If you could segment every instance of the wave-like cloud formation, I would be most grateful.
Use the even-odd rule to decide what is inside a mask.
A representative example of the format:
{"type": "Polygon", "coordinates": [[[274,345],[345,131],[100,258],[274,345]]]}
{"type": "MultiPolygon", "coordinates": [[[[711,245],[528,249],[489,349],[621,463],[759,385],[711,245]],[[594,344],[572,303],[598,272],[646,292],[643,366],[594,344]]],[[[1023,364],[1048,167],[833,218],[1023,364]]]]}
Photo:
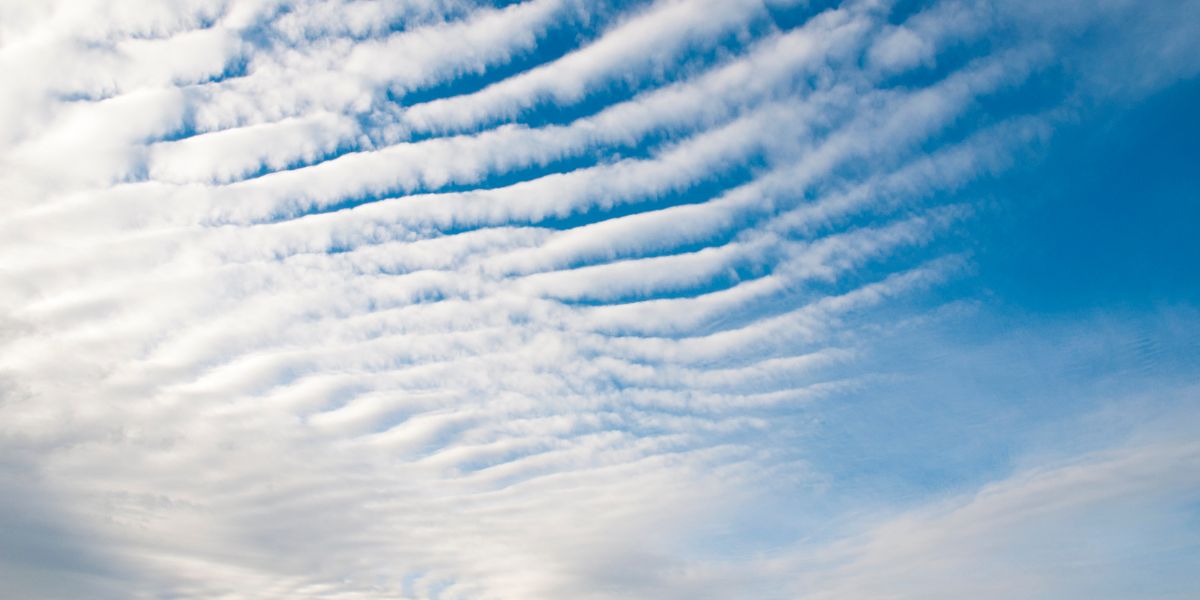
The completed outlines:
{"type": "MultiPolygon", "coordinates": [[[[797,448],[826,403],[879,379],[857,363],[875,340],[925,316],[925,292],[970,270],[970,254],[945,240],[980,208],[954,191],[1000,170],[1091,100],[1146,92],[1198,69],[1188,44],[1146,46],[1148,34],[1183,40],[1200,28],[1169,16],[1196,10],[1195,3],[1056,3],[949,0],[921,4],[855,0],[834,4],[788,0],[522,1],[493,6],[462,0],[197,0],[5,3],[0,10],[0,182],[6,191],[0,230],[0,487],[15,519],[0,564],[27,597],[379,598],[875,597],[942,567],[898,568],[971,528],[1007,527],[996,506],[1050,493],[1068,476],[1116,481],[1161,455],[1196,469],[1195,445],[1143,447],[1001,482],[959,506],[927,510],[819,552],[761,531],[783,498],[825,485],[797,448]],[[1111,75],[1141,59],[1154,59],[1154,72],[1135,79],[1111,75]],[[1055,87],[1029,103],[1012,99],[1025,86],[1055,87]]],[[[918,597],[952,597],[965,583],[948,579],[944,594],[923,581],[918,597]]],[[[1112,493],[1155,487],[1142,478],[1112,493]]]]}

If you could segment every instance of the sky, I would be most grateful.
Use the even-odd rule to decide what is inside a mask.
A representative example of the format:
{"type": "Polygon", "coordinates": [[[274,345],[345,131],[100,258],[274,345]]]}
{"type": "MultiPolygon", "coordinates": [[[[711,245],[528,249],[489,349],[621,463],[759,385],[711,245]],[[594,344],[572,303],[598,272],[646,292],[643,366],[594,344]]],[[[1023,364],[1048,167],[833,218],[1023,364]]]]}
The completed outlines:
{"type": "Polygon", "coordinates": [[[459,599],[824,599],[1197,598],[1200,590],[1200,206],[1200,3],[1196,0],[517,0],[0,0],[0,598],[459,599]]]}

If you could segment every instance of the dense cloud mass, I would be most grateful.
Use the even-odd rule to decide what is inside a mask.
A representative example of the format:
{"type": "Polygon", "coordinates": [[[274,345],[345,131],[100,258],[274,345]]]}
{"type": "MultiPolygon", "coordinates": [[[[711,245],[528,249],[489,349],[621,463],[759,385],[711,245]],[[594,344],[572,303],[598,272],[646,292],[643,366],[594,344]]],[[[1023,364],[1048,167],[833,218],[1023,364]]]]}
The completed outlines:
{"type": "Polygon", "coordinates": [[[1137,406],[1138,425],[1073,445],[1029,442],[1027,456],[944,481],[844,475],[867,463],[851,447],[830,445],[832,423],[894,413],[896,433],[872,432],[861,443],[887,446],[913,428],[929,428],[931,454],[955,455],[954,437],[995,415],[964,400],[932,422],[904,421],[905,407],[923,403],[902,360],[941,344],[951,364],[1053,363],[1061,357],[1043,337],[963,350],[937,333],[977,318],[978,299],[946,293],[978,271],[969,231],[1014,198],[972,187],[1037,158],[1060,128],[1107,106],[1130,106],[1200,71],[1200,2],[687,0],[478,2],[471,0],[0,0],[0,484],[0,596],[27,598],[934,598],[1184,597],[1200,590],[1183,575],[1199,553],[1200,447],[1193,434],[1198,314],[1183,305],[1137,323],[1063,325],[1080,350],[1062,372],[1116,348],[1133,348],[1109,370],[1125,382],[1068,407],[1048,383],[1013,413],[1051,417],[1071,431],[1102,431],[1137,406]]]}

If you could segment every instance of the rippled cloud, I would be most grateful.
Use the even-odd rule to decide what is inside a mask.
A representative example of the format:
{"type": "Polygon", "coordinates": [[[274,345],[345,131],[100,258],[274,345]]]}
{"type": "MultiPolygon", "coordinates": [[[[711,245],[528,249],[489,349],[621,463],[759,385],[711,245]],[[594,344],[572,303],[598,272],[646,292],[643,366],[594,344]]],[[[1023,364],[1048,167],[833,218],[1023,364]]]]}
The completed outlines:
{"type": "MultiPolygon", "coordinates": [[[[1197,3],[932,1],[662,0],[649,1],[279,0],[71,2],[0,2],[0,186],[0,530],[0,575],[20,598],[339,598],[1118,597],[1141,580],[1120,569],[1099,589],[1078,561],[1139,567],[1124,548],[1196,557],[1195,522],[1197,447],[1163,412],[1193,423],[1196,314],[1182,300],[1154,315],[1118,319],[1108,339],[1083,332],[1097,322],[1076,316],[1030,330],[992,332],[993,347],[946,331],[999,322],[986,293],[960,289],[979,277],[977,230],[1020,200],[985,186],[1052,147],[1057,130],[1130,105],[1196,76],[1197,3]],[[1064,332],[1085,364],[1148,334],[1157,354],[1118,354],[1118,371],[1148,356],[1155,368],[1127,372],[1126,386],[1052,412],[1038,402],[1064,381],[1087,382],[1048,340],[1064,332]],[[921,456],[958,452],[955,431],[986,419],[1004,431],[1003,460],[970,455],[954,475],[919,477],[904,452],[880,464],[896,478],[859,474],[874,451],[901,448],[926,429],[921,456]],[[931,385],[983,397],[963,381],[988,379],[1023,354],[1044,357],[1054,383],[1025,381],[1008,392],[1021,402],[963,400],[930,424],[905,407],[934,407],[931,385]],[[1123,407],[1131,427],[1088,444],[1016,444],[1052,421],[1079,441],[1103,406],[1123,407]],[[1115,519],[1110,537],[1083,533],[1115,519]]],[[[1172,598],[1196,591],[1166,559],[1151,589],[1172,598]]]]}

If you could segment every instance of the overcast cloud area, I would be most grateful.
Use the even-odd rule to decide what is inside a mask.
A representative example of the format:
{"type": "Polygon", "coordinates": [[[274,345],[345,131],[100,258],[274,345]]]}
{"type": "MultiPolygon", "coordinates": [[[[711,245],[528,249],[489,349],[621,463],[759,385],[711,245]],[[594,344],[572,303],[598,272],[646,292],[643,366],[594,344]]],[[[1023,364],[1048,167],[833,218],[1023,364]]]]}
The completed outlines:
{"type": "Polygon", "coordinates": [[[1200,113],[1200,2],[1193,0],[519,0],[0,0],[0,597],[18,599],[642,599],[1200,598],[1200,113]]]}

